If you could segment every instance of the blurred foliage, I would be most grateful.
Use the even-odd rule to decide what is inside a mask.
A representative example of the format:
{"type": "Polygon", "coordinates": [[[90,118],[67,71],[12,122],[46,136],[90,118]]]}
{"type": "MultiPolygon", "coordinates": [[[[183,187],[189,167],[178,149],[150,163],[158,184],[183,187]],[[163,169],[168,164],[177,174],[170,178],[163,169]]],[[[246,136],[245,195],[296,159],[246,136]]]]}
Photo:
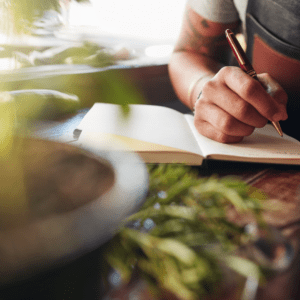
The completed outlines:
{"type": "MultiPolygon", "coordinates": [[[[6,18],[2,18],[1,22],[2,24],[2,29],[5,29],[7,31],[13,30],[13,32],[17,34],[21,33],[28,32],[32,24],[41,13],[49,10],[53,10],[59,12],[61,8],[61,2],[68,2],[69,0],[13,0],[0,0],[2,14],[6,16],[6,18]]],[[[77,2],[89,2],[89,0],[74,0],[77,2]]]]}
{"type": "Polygon", "coordinates": [[[52,90],[27,89],[29,90],[19,90],[8,92],[6,93],[11,96],[14,103],[16,116],[18,121],[31,120],[45,119],[52,120],[66,114],[75,113],[80,107],[80,102],[78,96],[64,93],[52,90]]]}
{"type": "Polygon", "coordinates": [[[46,50],[42,51],[37,51],[35,50],[28,54],[25,54],[19,51],[14,51],[14,57],[21,67],[29,67],[45,65],[66,64],[81,64],[88,65],[94,67],[105,67],[113,65],[117,62],[113,54],[109,53],[108,50],[102,47],[95,43],[87,41],[83,41],[80,46],[69,45],[69,44],[61,46],[56,47],[52,47],[46,50]]]}
{"type": "Polygon", "coordinates": [[[0,227],[4,227],[21,223],[26,219],[28,212],[28,208],[26,198],[24,178],[24,172],[22,164],[19,154],[22,149],[22,139],[16,140],[15,137],[16,124],[17,120],[16,115],[16,106],[12,96],[7,93],[0,93],[0,171],[0,180],[1,184],[0,191],[0,227]]]}
{"type": "Polygon", "coordinates": [[[244,276],[247,272],[256,275],[258,280],[260,275],[260,268],[252,262],[245,259],[231,256],[233,252],[250,242],[251,238],[244,230],[242,226],[229,221],[227,215],[228,211],[233,209],[237,212],[250,214],[258,224],[262,224],[261,212],[262,208],[260,201],[252,197],[250,187],[242,181],[231,177],[220,179],[216,177],[201,178],[191,167],[162,164],[158,165],[148,165],[150,179],[148,196],[140,211],[129,217],[113,239],[108,245],[106,255],[107,263],[118,271],[125,282],[129,282],[135,271],[147,280],[156,295],[166,290],[180,299],[193,300],[210,293],[217,292],[224,277],[221,266],[223,264],[244,276]]]}
{"type": "MultiPolygon", "coordinates": [[[[86,74],[77,74],[76,70],[62,75],[56,71],[50,76],[44,76],[43,72],[38,69],[39,66],[59,64],[83,64],[93,67],[105,68],[115,64],[115,57],[97,44],[82,41],[82,45],[75,47],[68,44],[60,47],[56,47],[41,51],[34,51],[29,55],[19,52],[14,52],[15,58],[25,67],[35,67],[30,70],[15,70],[11,79],[6,80],[7,74],[3,72],[0,87],[1,91],[0,96],[0,165],[1,169],[0,176],[0,228],[13,225],[20,225],[29,216],[28,205],[30,195],[26,195],[26,189],[24,179],[24,171],[21,159],[23,148],[23,141],[30,132],[28,124],[39,120],[54,120],[67,114],[74,113],[80,108],[90,106],[95,102],[108,102],[120,104],[124,116],[129,116],[129,103],[140,103],[144,100],[133,84],[120,71],[112,72],[93,72],[86,74]],[[36,80],[32,79],[32,75],[42,79],[41,87],[36,88],[36,80]],[[86,101],[81,101],[82,97],[86,101]]],[[[60,11],[62,0],[0,0],[1,25],[8,35],[15,33],[28,33],[34,21],[41,16],[43,12],[50,10],[60,11]]],[[[81,0],[76,2],[89,2],[81,0]]]]}

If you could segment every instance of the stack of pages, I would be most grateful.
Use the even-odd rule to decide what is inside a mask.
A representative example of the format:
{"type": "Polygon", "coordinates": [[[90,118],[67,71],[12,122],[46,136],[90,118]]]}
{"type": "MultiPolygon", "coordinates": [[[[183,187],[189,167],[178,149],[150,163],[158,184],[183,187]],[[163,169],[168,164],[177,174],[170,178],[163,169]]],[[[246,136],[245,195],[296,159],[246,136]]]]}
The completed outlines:
{"type": "Polygon", "coordinates": [[[198,133],[194,125],[193,115],[187,114],[183,114],[173,109],[160,106],[148,105],[130,105],[130,113],[127,118],[123,116],[121,108],[117,105],[104,103],[96,103],[85,116],[77,128],[81,132],[78,143],[82,143],[94,141],[100,141],[105,145],[109,145],[111,140],[120,140],[126,145],[125,149],[137,152],[143,159],[147,163],[183,163],[191,165],[201,165],[204,159],[213,159],[217,160],[251,162],[300,165],[300,142],[293,138],[286,135],[280,137],[272,125],[268,124],[263,128],[257,128],[252,135],[245,137],[242,142],[233,144],[222,144],[207,138],[198,133]]]}

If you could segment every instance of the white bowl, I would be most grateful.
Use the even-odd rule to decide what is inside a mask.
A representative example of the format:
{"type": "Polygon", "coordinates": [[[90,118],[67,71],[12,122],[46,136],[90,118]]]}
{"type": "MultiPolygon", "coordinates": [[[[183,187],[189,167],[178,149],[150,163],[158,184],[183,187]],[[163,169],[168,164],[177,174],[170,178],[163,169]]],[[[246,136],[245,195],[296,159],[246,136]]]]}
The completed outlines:
{"type": "MultiPolygon", "coordinates": [[[[99,197],[81,205],[77,203],[75,207],[70,206],[66,211],[54,209],[50,204],[43,207],[50,207],[50,211],[35,210],[27,221],[21,226],[0,230],[0,285],[28,278],[43,270],[69,262],[97,248],[114,236],[118,227],[125,218],[139,209],[146,197],[148,185],[148,173],[145,165],[137,155],[129,152],[102,150],[94,143],[82,145],[67,145],[71,149],[78,149],[92,159],[112,168],[114,176],[114,182],[111,188],[99,197]]],[[[53,143],[57,146],[59,142],[47,141],[49,145],[53,143]]],[[[65,147],[67,144],[61,143],[65,147]]]]}

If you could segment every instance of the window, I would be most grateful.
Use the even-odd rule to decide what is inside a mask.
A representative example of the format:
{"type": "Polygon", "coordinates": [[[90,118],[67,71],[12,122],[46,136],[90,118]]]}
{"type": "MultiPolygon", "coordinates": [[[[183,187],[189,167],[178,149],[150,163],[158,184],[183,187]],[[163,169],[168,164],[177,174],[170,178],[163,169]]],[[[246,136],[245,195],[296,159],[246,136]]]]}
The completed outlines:
{"type": "Polygon", "coordinates": [[[139,0],[111,0],[107,1],[103,0],[90,0],[92,5],[71,3],[69,13],[69,26],[82,26],[82,31],[84,27],[94,27],[94,30],[105,34],[133,38],[138,38],[161,41],[174,41],[178,35],[184,10],[186,0],[139,0]]]}

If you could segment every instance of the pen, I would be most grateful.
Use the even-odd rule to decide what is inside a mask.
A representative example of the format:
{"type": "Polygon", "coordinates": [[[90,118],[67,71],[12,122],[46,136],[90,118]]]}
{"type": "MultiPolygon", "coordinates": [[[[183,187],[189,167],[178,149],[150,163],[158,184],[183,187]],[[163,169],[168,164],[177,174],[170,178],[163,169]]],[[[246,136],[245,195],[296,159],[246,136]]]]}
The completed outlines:
{"type": "MultiPolygon", "coordinates": [[[[247,58],[245,53],[240,44],[236,38],[233,32],[229,29],[228,28],[225,32],[227,40],[238,62],[241,69],[250,76],[255,79],[258,80],[257,74],[256,73],[253,67],[250,62],[247,58]]],[[[273,122],[272,120],[272,124],[275,128],[281,137],[283,136],[283,133],[280,125],[279,122],[273,122]]]]}

